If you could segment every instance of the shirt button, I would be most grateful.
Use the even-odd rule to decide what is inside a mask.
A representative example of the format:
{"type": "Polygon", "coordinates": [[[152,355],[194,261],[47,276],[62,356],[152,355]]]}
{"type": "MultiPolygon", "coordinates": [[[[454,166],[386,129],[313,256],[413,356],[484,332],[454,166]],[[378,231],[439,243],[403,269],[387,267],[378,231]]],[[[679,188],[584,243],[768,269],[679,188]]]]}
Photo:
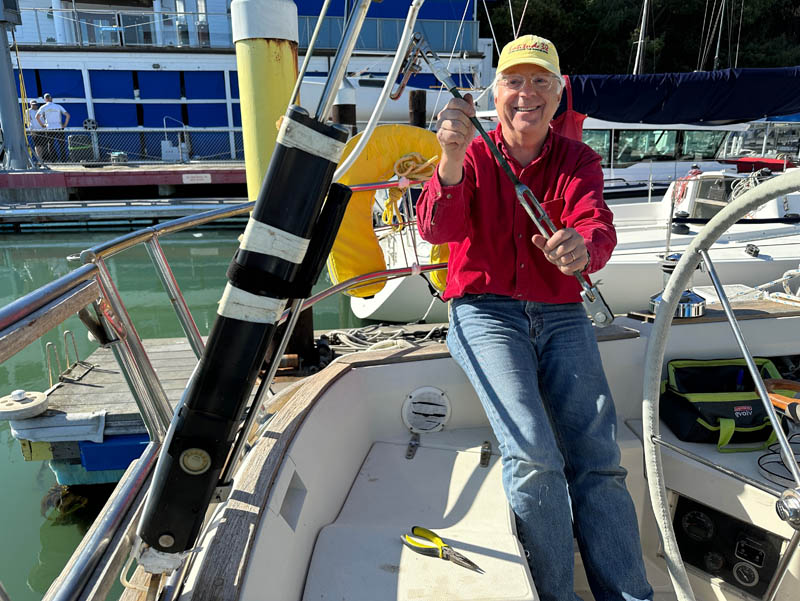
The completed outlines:
{"type": "Polygon", "coordinates": [[[522,239],[520,238],[522,238],[522,234],[518,234],[518,238],[522,239]]]}
{"type": "Polygon", "coordinates": [[[448,193],[447,195],[446,193],[446,197],[447,199],[451,199],[452,198],[452,194],[448,193]]]}
{"type": "Polygon", "coordinates": [[[524,265],[526,264],[522,263],[520,264],[520,268],[524,268],[526,266],[524,265]]]}

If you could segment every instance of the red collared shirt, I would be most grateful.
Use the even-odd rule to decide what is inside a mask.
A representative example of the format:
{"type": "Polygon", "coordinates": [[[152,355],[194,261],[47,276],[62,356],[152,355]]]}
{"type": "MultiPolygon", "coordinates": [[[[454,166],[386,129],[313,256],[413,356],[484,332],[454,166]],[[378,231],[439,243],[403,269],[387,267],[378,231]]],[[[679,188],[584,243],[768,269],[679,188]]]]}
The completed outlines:
{"type": "MultiPolygon", "coordinates": [[[[449,243],[450,253],[445,299],[460,297],[466,293],[492,293],[537,302],[557,303],[580,302],[580,285],[576,278],[562,274],[531,241],[532,236],[539,232],[517,199],[512,183],[496,161],[482,138],[478,137],[467,148],[462,181],[455,186],[442,186],[437,174],[427,182],[417,204],[418,229],[423,239],[435,244],[449,243]]],[[[591,258],[587,272],[597,271],[606,264],[616,244],[613,215],[603,200],[603,177],[599,156],[588,146],[550,131],[540,155],[524,168],[506,153],[499,126],[490,135],[508,161],[515,175],[530,188],[557,228],[572,227],[584,238],[591,258]]]]}

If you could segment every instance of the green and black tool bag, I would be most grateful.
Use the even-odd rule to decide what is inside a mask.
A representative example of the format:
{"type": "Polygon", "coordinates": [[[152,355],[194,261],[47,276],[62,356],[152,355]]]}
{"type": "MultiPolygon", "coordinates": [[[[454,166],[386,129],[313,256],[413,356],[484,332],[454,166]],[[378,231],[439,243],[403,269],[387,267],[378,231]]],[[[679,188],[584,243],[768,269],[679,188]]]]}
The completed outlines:
{"type": "MultiPolygon", "coordinates": [[[[716,443],[719,451],[724,452],[747,451],[765,449],[774,439],[773,429],[744,359],[721,359],[717,360],[673,360],[668,363],[668,379],[661,382],[660,417],[680,440],[691,442],[716,443]],[[733,443],[750,443],[748,447],[727,447],[733,443]],[[752,443],[762,443],[756,447],[752,443]]],[[[778,370],[769,359],[756,357],[755,361],[762,378],[780,378],[778,370]]]]}

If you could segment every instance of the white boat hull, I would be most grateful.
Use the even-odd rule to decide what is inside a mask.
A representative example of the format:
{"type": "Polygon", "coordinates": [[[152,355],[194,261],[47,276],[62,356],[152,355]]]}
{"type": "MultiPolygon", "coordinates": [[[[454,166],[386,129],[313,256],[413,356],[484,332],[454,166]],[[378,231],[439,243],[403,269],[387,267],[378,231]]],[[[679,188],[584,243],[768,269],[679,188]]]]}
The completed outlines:
{"type": "Polygon", "coordinates": [[[448,318],[446,303],[431,295],[427,282],[420,276],[388,281],[383,289],[371,298],[351,297],[351,309],[357,318],[386,322],[411,323],[424,319],[428,323],[446,322],[448,318]]]}
{"type": "MultiPolygon", "coordinates": [[[[661,268],[663,249],[654,248],[648,251],[634,254],[619,253],[614,255],[604,268],[592,275],[593,282],[598,283],[603,296],[615,314],[649,310],[648,298],[662,291],[664,287],[664,275],[661,268]]],[[[800,235],[787,237],[773,243],[758,243],[760,253],[758,258],[745,254],[745,243],[724,247],[714,246],[709,253],[717,273],[723,283],[737,283],[752,287],[780,278],[786,271],[797,268],[800,261],[800,235]]],[[[695,275],[694,286],[710,286],[712,283],[706,269],[699,269],[695,275]]],[[[671,252],[680,253],[688,245],[684,243],[677,247],[671,247],[671,252]]]]}

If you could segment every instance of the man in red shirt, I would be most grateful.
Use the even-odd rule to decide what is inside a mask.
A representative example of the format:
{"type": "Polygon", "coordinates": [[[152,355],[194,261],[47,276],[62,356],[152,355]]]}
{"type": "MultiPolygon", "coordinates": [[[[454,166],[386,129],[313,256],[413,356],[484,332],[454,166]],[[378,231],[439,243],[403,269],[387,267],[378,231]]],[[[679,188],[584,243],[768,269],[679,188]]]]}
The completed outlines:
{"type": "Polygon", "coordinates": [[[519,203],[512,184],[468,120],[475,113],[471,97],[452,100],[439,115],[437,136],[443,152],[436,176],[427,183],[416,208],[421,236],[432,243],[449,243],[450,255],[445,299],[452,299],[448,347],[475,387],[501,447],[504,489],[517,516],[519,535],[530,555],[529,564],[540,597],[545,601],[573,601],[573,531],[577,539],[595,600],[625,601],[653,599],[645,574],[634,507],[624,483],[625,476],[615,438],[616,416],[593,329],[580,302],[580,286],[573,273],[581,271],[587,274],[604,267],[617,241],[611,213],[602,198],[603,180],[599,156],[583,143],[564,138],[551,130],[550,123],[560,102],[562,86],[557,52],[551,41],[528,34],[506,45],[499,59],[494,91],[500,125],[490,135],[519,179],[533,191],[559,231],[546,241],[519,203]]]}

